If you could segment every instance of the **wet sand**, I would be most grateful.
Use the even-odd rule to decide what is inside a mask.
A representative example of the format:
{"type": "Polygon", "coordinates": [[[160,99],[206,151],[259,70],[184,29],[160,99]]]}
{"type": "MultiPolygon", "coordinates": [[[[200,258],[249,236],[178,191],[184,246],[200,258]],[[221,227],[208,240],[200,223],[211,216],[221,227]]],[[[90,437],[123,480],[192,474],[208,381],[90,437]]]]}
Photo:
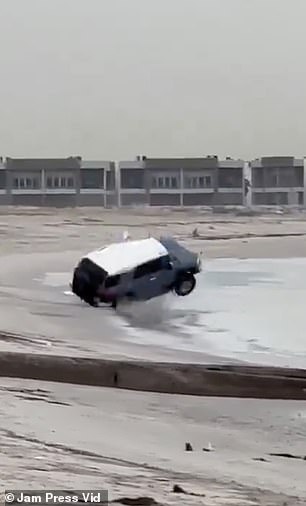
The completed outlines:
{"type": "Polygon", "coordinates": [[[143,496],[152,497],[159,504],[230,505],[292,505],[305,503],[305,461],[270,455],[289,452],[297,456],[303,455],[305,435],[305,416],[304,403],[289,401],[265,401],[225,399],[221,400],[183,396],[139,393],[92,387],[84,387],[37,382],[2,379],[0,388],[1,436],[1,486],[9,488],[54,488],[67,490],[92,487],[94,489],[109,488],[111,500],[126,496],[132,498],[143,496]],[[172,494],[174,484],[195,495],[172,494]],[[193,451],[185,452],[185,442],[191,443],[193,451]],[[211,445],[213,451],[202,451],[211,445]]]}
{"type": "MultiPolygon", "coordinates": [[[[83,475],[84,485],[100,488],[101,478],[110,484],[112,497],[150,495],[161,504],[260,504],[298,504],[295,499],[285,499],[290,495],[306,499],[304,480],[305,461],[264,455],[264,448],[285,453],[303,454],[304,418],[302,403],[219,399],[130,392],[108,389],[49,384],[1,378],[3,400],[0,425],[4,443],[2,451],[7,472],[1,485],[31,483],[32,489],[46,483],[54,488],[68,484],[73,487],[79,486],[79,474],[83,475]],[[177,482],[187,490],[206,493],[207,497],[171,494],[171,487],[177,482]],[[37,389],[45,390],[65,405],[50,404],[37,389]],[[180,437],[176,434],[175,449],[169,450],[166,443],[173,445],[171,435],[176,424],[180,429],[180,437]],[[216,452],[198,451],[209,441],[216,445],[216,452]],[[195,452],[184,452],[184,445],[187,440],[198,448],[195,452]],[[97,457],[81,454],[85,450],[90,453],[94,449],[99,454],[97,465],[97,457]],[[67,451],[57,445],[65,445],[82,451],[67,451]],[[151,401],[154,405],[153,415],[146,405],[151,401]],[[73,396],[73,412],[67,405],[73,396]],[[7,390],[13,385],[18,393],[7,390]],[[258,457],[269,461],[252,461],[258,457]],[[91,426],[93,416],[97,427],[91,426]],[[30,392],[18,392],[29,387],[30,392]],[[34,470],[28,468],[35,461],[34,470]],[[11,474],[19,477],[12,481],[11,474]]],[[[198,211],[175,212],[148,210],[141,214],[137,211],[71,210],[12,210],[7,214],[0,209],[1,298],[0,315],[2,335],[0,342],[1,351],[82,357],[100,356],[115,359],[131,358],[162,361],[207,363],[215,360],[209,353],[163,348],[162,344],[149,346],[127,340],[123,329],[102,308],[98,318],[95,311],[74,301],[57,288],[63,285],[62,273],[69,272],[82,253],[120,237],[127,228],[134,237],[171,233],[197,251],[204,251],[205,258],[285,258],[306,256],[306,220],[303,214],[254,217],[209,214],[198,211]],[[84,336],[84,328],[88,328],[88,335],[84,336]],[[45,273],[52,273],[48,280],[45,273]]],[[[219,363],[236,363],[233,359],[227,360],[219,356],[219,363]]]]}

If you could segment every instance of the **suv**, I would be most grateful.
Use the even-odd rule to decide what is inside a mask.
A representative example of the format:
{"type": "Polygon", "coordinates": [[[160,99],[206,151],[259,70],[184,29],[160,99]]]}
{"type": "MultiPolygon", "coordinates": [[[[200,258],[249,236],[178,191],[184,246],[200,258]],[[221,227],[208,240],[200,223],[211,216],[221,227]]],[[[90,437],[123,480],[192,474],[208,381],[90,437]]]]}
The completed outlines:
{"type": "Polygon", "coordinates": [[[98,302],[109,303],[115,308],[120,300],[125,299],[141,301],[152,299],[172,291],[180,296],[189,295],[195,287],[196,283],[195,275],[201,271],[201,261],[198,255],[188,250],[171,237],[161,237],[159,241],[154,238],[139,240],[129,240],[119,243],[115,243],[94,251],[83,257],[74,270],[71,286],[73,293],[92,306],[98,306],[98,302]]]}

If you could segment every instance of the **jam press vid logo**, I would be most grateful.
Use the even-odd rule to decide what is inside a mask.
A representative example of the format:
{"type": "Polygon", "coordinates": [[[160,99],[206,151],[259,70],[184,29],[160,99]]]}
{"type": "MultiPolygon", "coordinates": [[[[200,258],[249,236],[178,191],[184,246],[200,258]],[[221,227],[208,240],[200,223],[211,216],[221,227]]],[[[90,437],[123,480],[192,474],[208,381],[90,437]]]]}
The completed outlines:
{"type": "Polygon", "coordinates": [[[25,490],[11,490],[5,491],[4,502],[5,506],[16,505],[29,505],[33,504],[48,505],[57,505],[85,503],[97,505],[108,505],[108,492],[105,490],[78,490],[72,491],[52,490],[37,490],[33,491],[25,490]]]}

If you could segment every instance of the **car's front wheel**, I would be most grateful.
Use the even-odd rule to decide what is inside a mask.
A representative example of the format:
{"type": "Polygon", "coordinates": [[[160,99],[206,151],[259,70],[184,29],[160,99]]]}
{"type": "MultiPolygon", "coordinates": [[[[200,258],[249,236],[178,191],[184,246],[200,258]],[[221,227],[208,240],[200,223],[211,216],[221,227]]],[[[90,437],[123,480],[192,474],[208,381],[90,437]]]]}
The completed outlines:
{"type": "Polygon", "coordinates": [[[196,284],[196,280],[194,275],[190,273],[184,273],[179,276],[175,284],[174,289],[175,293],[180,296],[186,296],[190,294],[194,289],[196,284]]]}

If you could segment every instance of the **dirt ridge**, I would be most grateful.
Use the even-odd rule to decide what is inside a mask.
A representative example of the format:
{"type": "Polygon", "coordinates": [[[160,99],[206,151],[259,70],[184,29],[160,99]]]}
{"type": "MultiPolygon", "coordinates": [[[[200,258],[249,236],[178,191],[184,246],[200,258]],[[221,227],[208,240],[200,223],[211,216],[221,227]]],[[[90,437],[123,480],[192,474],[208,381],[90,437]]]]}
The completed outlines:
{"type": "Polygon", "coordinates": [[[119,360],[96,358],[74,357],[15,352],[0,352],[0,377],[6,377],[23,378],[55,382],[115,388],[130,390],[172,394],[221,397],[238,397],[264,399],[279,399],[306,400],[306,370],[276,367],[233,365],[209,365],[119,360]]]}

